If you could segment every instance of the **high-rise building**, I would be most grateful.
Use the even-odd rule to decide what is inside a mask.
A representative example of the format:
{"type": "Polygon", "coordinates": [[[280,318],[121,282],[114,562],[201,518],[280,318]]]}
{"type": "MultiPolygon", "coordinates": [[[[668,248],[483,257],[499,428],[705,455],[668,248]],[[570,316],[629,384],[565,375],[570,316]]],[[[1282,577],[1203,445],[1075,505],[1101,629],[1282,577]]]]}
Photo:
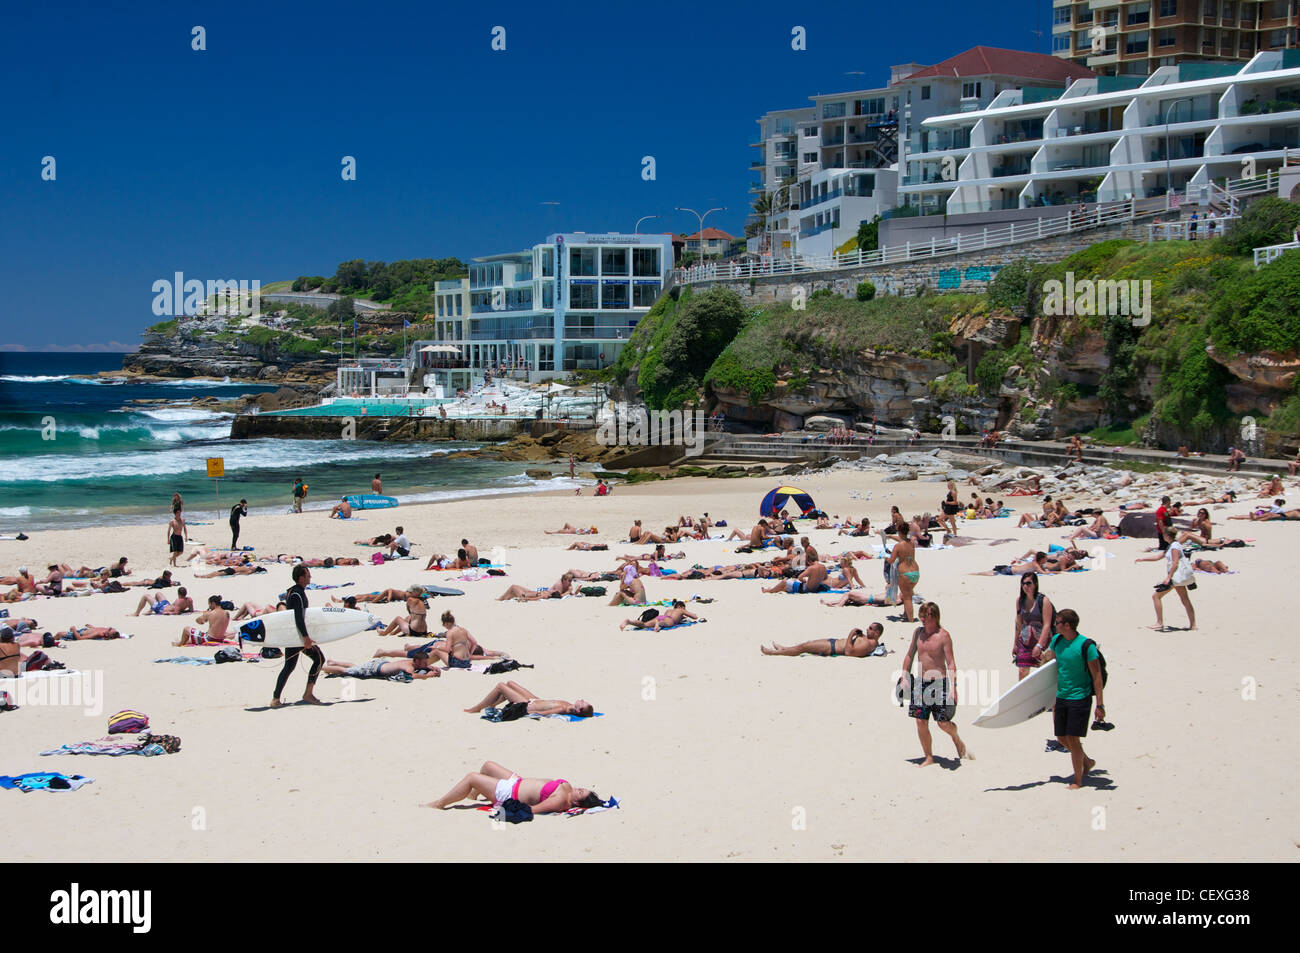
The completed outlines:
{"type": "Polygon", "coordinates": [[[1188,62],[1246,62],[1259,52],[1290,49],[1300,46],[1300,22],[1297,18],[1297,0],[1116,0],[1052,0],[1052,54],[1088,67],[1099,74],[1147,76],[1159,67],[1188,62]]]}

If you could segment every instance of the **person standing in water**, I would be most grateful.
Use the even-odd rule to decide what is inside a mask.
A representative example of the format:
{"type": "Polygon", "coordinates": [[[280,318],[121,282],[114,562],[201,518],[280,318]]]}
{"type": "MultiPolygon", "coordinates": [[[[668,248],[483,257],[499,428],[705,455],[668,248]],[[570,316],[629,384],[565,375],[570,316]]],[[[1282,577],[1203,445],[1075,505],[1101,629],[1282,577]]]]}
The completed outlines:
{"type": "Polygon", "coordinates": [[[287,591],[285,601],[287,609],[293,611],[297,630],[303,641],[303,646],[285,648],[283,665],[276,682],[271,708],[282,707],[281,695],[290,676],[297,667],[299,654],[305,653],[313,662],[307,677],[307,686],[302,701],[313,704],[323,704],[314,694],[314,688],[321,669],[325,663],[323,652],[311,638],[305,623],[305,612],[309,605],[305,587],[311,582],[310,569],[303,565],[293,567],[292,576],[294,585],[287,591]]]}
{"type": "Polygon", "coordinates": [[[229,518],[229,523],[232,533],[231,550],[238,549],[238,539],[240,534],[241,526],[240,521],[242,517],[247,515],[247,500],[241,499],[238,504],[232,507],[229,518]]]}
{"type": "Polygon", "coordinates": [[[296,479],[292,492],[292,497],[293,501],[292,508],[294,513],[301,513],[303,505],[308,489],[301,476],[296,479]]]}
{"type": "Polygon", "coordinates": [[[376,473],[372,481],[371,487],[374,494],[382,494],[383,491],[382,486],[382,482],[380,473],[376,473]]]}

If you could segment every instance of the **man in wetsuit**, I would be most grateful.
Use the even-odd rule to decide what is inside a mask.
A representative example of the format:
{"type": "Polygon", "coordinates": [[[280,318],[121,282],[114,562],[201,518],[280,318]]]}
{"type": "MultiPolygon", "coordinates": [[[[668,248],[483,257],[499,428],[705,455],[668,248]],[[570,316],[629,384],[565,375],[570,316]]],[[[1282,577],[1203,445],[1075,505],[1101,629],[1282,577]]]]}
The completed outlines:
{"type": "Polygon", "coordinates": [[[312,704],[323,704],[314,694],[313,689],[325,660],[323,653],[309,635],[305,622],[305,611],[309,607],[305,587],[312,581],[309,567],[298,565],[293,568],[292,575],[294,585],[287,590],[285,602],[288,609],[294,612],[296,628],[303,640],[303,647],[289,647],[285,649],[283,666],[276,683],[274,695],[270,707],[277,708],[282,706],[281,696],[289,677],[297,666],[299,653],[305,653],[312,661],[312,666],[308,674],[306,690],[302,700],[312,704]]]}
{"type": "Polygon", "coordinates": [[[229,519],[229,523],[232,533],[231,550],[238,550],[238,540],[241,528],[240,521],[242,517],[247,515],[247,503],[245,499],[241,499],[238,504],[231,508],[229,519]]]}

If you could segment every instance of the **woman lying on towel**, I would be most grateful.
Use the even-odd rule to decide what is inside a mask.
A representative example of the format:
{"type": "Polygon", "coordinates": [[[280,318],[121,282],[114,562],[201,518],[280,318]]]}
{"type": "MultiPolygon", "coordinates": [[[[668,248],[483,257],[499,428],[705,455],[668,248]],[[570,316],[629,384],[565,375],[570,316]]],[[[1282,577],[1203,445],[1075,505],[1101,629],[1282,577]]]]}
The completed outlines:
{"type": "Polygon", "coordinates": [[[770,649],[766,646],[759,646],[763,655],[792,656],[810,654],[828,657],[853,657],[864,658],[875,652],[883,635],[883,626],[877,622],[872,622],[865,632],[859,628],[851,629],[847,639],[820,639],[808,641],[792,646],[782,646],[774,642],[770,649]]]}
{"type": "MultiPolygon", "coordinates": [[[[644,619],[625,619],[619,626],[620,630],[624,630],[629,626],[639,629],[653,629],[654,631],[675,626],[687,620],[699,620],[697,616],[686,610],[685,603],[680,600],[674,600],[671,607],[667,611],[652,618],[644,619]]],[[[653,610],[646,610],[648,615],[653,610]]]]}
{"type": "Polygon", "coordinates": [[[493,761],[486,761],[478,772],[469,773],[442,797],[423,806],[445,809],[459,801],[471,798],[481,798],[490,801],[499,808],[506,800],[515,799],[531,807],[533,814],[560,813],[575,809],[586,809],[601,806],[604,802],[597,794],[589,789],[578,787],[563,779],[523,778],[493,761]]]}
{"type": "Polygon", "coordinates": [[[491,692],[477,705],[463,710],[468,713],[478,713],[488,707],[499,707],[504,701],[516,706],[520,705],[524,706],[523,715],[572,715],[584,718],[593,717],[594,709],[590,703],[580,698],[575,702],[542,699],[515,681],[499,682],[491,692]]]}

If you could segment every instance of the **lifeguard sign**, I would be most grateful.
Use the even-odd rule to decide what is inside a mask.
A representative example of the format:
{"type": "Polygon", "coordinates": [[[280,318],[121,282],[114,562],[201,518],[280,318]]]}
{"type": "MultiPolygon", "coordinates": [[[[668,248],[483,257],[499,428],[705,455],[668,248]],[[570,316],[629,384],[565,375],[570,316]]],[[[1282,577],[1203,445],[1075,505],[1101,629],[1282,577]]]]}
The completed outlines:
{"type": "Polygon", "coordinates": [[[224,477],[224,458],[207,458],[206,462],[207,470],[207,476],[210,478],[220,478],[224,477]]]}

